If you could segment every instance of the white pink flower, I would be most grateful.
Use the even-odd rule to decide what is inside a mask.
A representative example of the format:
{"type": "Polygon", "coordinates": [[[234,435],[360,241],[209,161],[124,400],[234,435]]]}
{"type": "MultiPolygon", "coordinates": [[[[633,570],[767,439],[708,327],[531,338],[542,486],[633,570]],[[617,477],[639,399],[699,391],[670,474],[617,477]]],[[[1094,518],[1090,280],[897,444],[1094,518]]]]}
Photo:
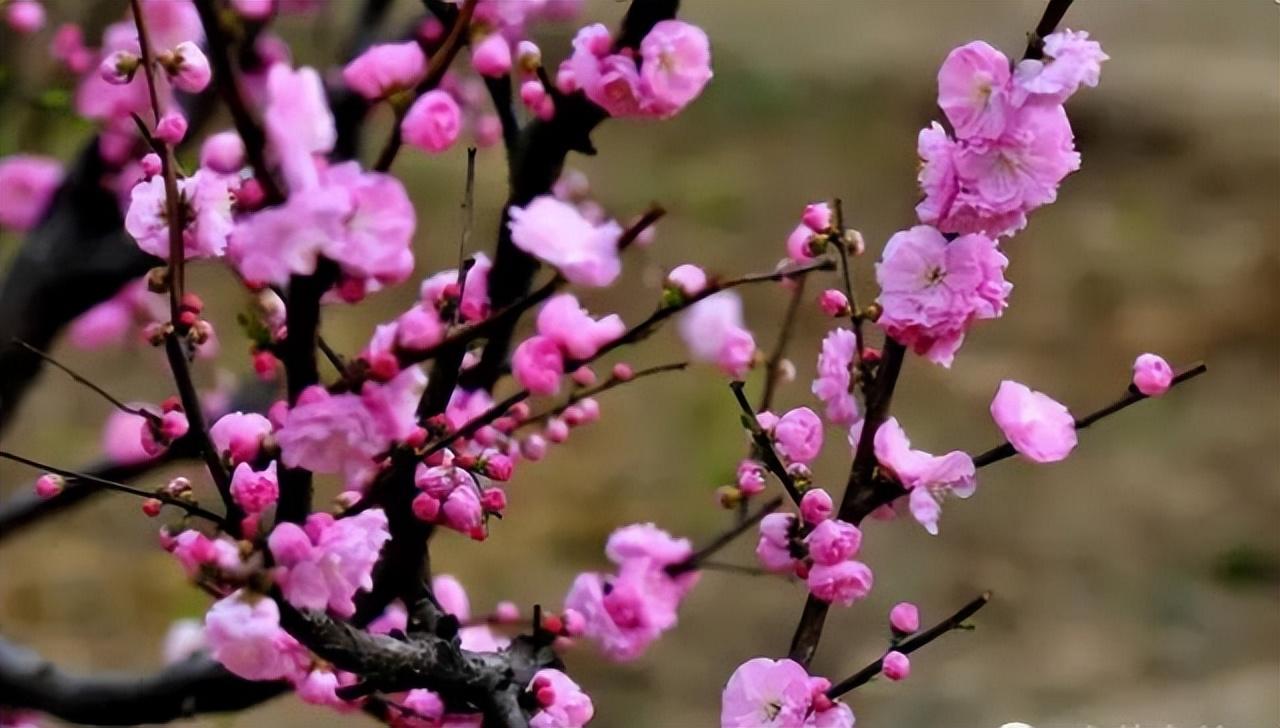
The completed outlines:
{"type": "Polygon", "coordinates": [[[1065,406],[1042,393],[1015,381],[1003,380],[991,403],[990,410],[993,418],[1011,445],[1021,454],[1034,462],[1047,463],[1064,460],[1077,444],[1077,434],[1073,417],[1065,406]]]}
{"type": "Polygon", "coordinates": [[[268,539],[268,544],[278,568],[276,578],[286,599],[296,607],[315,610],[330,610],[340,617],[350,617],[355,611],[353,597],[357,591],[373,589],[372,572],[383,544],[391,538],[385,513],[380,509],[369,509],[349,518],[335,519],[328,514],[316,513],[309,516],[303,527],[290,523],[282,523],[274,529],[268,539]]]}
{"type": "Polygon", "coordinates": [[[591,287],[603,287],[611,284],[622,270],[618,252],[618,241],[623,229],[613,220],[597,226],[586,219],[576,208],[549,195],[543,195],[536,198],[524,207],[514,206],[510,209],[510,227],[513,243],[522,250],[557,268],[570,282],[591,287]]]}

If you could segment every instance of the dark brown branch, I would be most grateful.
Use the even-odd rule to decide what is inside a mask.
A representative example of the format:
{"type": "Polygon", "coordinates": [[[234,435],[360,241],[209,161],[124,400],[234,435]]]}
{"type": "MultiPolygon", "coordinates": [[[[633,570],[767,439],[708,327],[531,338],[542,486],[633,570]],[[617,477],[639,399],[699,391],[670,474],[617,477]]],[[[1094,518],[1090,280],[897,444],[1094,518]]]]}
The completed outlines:
{"type": "Polygon", "coordinates": [[[1028,37],[1028,44],[1023,55],[1023,59],[1039,59],[1043,57],[1043,41],[1045,37],[1054,32],[1074,0],[1050,0],[1033,34],[1028,37]]]}
{"type": "Polygon", "coordinates": [[[287,683],[244,681],[207,657],[196,656],[147,675],[126,675],[80,676],[67,673],[35,653],[0,639],[0,703],[42,712],[69,723],[89,725],[123,725],[160,724],[200,714],[239,711],[274,697],[289,689],[287,683]]]}
{"type": "Polygon", "coordinates": [[[241,78],[236,67],[231,40],[222,22],[215,0],[195,0],[195,5],[205,29],[214,76],[212,84],[221,96],[229,111],[235,127],[245,146],[246,155],[262,188],[268,206],[284,202],[284,194],[267,164],[265,151],[266,139],[261,123],[247,103],[241,78]]]}
{"type": "Polygon", "coordinates": [[[188,431],[206,466],[224,504],[228,529],[234,534],[239,534],[239,523],[243,515],[231,494],[230,476],[210,438],[199,395],[192,379],[183,343],[176,332],[171,330],[165,337],[165,349],[189,426],[188,431]]]}
{"type": "MultiPolygon", "coordinates": [[[[1132,405],[1149,398],[1130,385],[1125,394],[1117,400],[1089,414],[1075,420],[1075,428],[1082,431],[1095,423],[1132,405]]],[[[1007,441],[972,457],[975,466],[981,468],[1012,457],[1017,454],[1015,448],[1007,441]]],[[[1207,372],[1207,364],[1198,363],[1178,374],[1172,379],[1171,388],[1207,372]]]]}
{"type": "MultiPolygon", "coordinates": [[[[919,633],[897,644],[893,649],[904,654],[912,653],[951,631],[963,628],[966,621],[980,610],[990,601],[992,593],[987,591],[965,605],[952,615],[928,630],[919,633]]],[[[844,680],[834,685],[825,692],[828,698],[835,699],[842,696],[868,682],[883,670],[883,657],[863,668],[844,680]]]]}

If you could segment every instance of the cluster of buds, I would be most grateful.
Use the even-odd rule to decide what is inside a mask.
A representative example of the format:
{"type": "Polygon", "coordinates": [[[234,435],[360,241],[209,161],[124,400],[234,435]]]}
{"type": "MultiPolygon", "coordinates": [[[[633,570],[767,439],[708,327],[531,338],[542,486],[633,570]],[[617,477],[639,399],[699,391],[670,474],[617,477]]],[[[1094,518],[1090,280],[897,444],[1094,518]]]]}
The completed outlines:
{"type": "Polygon", "coordinates": [[[144,451],[151,456],[159,455],[175,441],[188,433],[189,423],[180,401],[177,397],[170,397],[161,404],[161,415],[145,411],[141,412],[146,420],[146,426],[141,429],[141,445],[144,451]]]}

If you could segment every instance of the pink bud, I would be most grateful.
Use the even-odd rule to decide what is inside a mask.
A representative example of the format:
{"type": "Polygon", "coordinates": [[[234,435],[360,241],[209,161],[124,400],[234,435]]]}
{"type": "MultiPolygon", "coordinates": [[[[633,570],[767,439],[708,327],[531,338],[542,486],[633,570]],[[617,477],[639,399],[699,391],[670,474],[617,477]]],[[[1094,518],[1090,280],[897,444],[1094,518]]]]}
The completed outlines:
{"type": "Polygon", "coordinates": [[[505,510],[507,505],[507,499],[504,491],[500,488],[490,488],[485,490],[481,498],[481,502],[485,512],[502,514],[505,510]]]}
{"type": "Polygon", "coordinates": [[[820,203],[813,203],[806,206],[802,218],[802,223],[810,230],[815,233],[821,233],[827,230],[832,224],[832,213],[827,203],[824,202],[820,203]]]}
{"type": "Polygon", "coordinates": [[[484,466],[483,473],[490,478],[500,482],[504,482],[510,479],[513,471],[513,465],[512,461],[508,456],[499,453],[486,456],[484,462],[484,466]]]}
{"type": "Polygon", "coordinates": [[[882,659],[882,671],[886,678],[892,681],[898,681],[906,679],[910,674],[911,665],[908,657],[903,653],[896,651],[889,651],[882,659]]]}
{"type": "Polygon", "coordinates": [[[203,142],[200,153],[200,165],[220,174],[233,174],[237,172],[244,166],[246,153],[244,143],[237,133],[230,131],[224,131],[210,136],[203,142]]]}
{"type": "Polygon", "coordinates": [[[750,496],[758,494],[765,489],[766,482],[764,465],[755,460],[748,458],[741,461],[738,466],[736,477],[738,487],[743,495],[750,496]]]}
{"type": "Polygon", "coordinates": [[[169,70],[171,79],[175,87],[188,93],[198,93],[206,88],[210,81],[212,74],[208,60],[205,55],[196,44],[190,41],[185,41],[178,44],[173,51],[173,63],[169,70]]]}
{"type": "Polygon", "coordinates": [[[569,433],[569,427],[564,420],[557,418],[553,418],[546,423],[545,432],[546,439],[552,443],[559,444],[567,440],[569,433]]]}
{"type": "Polygon", "coordinates": [[[271,352],[259,350],[254,353],[252,359],[253,369],[260,379],[268,381],[274,377],[277,366],[277,359],[271,352]]]}
{"type": "Polygon", "coordinates": [[[499,77],[509,72],[512,64],[511,48],[505,37],[500,33],[492,33],[472,48],[472,66],[480,75],[492,78],[499,77]]]}
{"type": "Polygon", "coordinates": [[[461,130],[461,109],[451,95],[444,91],[437,89],[422,95],[410,108],[401,124],[404,140],[408,143],[429,152],[438,153],[447,149],[455,143],[461,130]]]}
{"type": "Polygon", "coordinates": [[[162,163],[159,155],[153,152],[148,152],[141,160],[141,165],[144,175],[149,178],[157,175],[162,172],[162,163]]]}
{"type": "Polygon", "coordinates": [[[691,264],[683,264],[672,270],[667,277],[667,284],[678,290],[686,296],[692,297],[697,295],[707,288],[708,280],[705,271],[699,267],[691,264]]]}
{"type": "Polygon", "coordinates": [[[156,498],[149,498],[144,500],[141,507],[144,514],[153,518],[159,515],[164,504],[156,498]]]}
{"type": "Polygon", "coordinates": [[[919,615],[917,606],[909,602],[900,602],[891,609],[889,617],[891,627],[894,632],[903,635],[914,633],[919,629],[919,615]]]}
{"type": "Polygon", "coordinates": [[[232,0],[231,4],[235,11],[242,17],[249,20],[266,20],[271,14],[275,4],[275,0],[232,0]]]}
{"type": "Polygon", "coordinates": [[[50,473],[42,474],[36,481],[35,486],[35,493],[42,499],[49,499],[59,494],[65,487],[66,481],[62,476],[50,473]]]}
{"type": "Polygon", "coordinates": [[[1146,353],[1138,356],[1133,365],[1133,385],[1141,393],[1147,396],[1155,397],[1163,394],[1171,388],[1174,375],[1173,370],[1166,360],[1156,354],[1146,353]]]}
{"type": "Polygon", "coordinates": [[[600,416],[600,410],[598,401],[594,398],[588,397],[581,400],[577,403],[581,419],[581,424],[588,424],[598,421],[600,416]]]}
{"type": "Polygon", "coordinates": [[[115,85],[122,85],[130,82],[137,70],[141,59],[135,54],[124,51],[115,51],[104,58],[99,67],[99,76],[108,83],[115,85]]]}
{"type": "Polygon", "coordinates": [[[413,514],[420,520],[429,523],[435,522],[440,510],[440,504],[437,499],[425,493],[421,493],[413,499],[411,506],[413,514]]]}
{"type": "Polygon", "coordinates": [[[520,621],[521,617],[520,609],[514,602],[508,601],[502,601],[495,606],[494,615],[495,620],[501,623],[512,624],[520,621]]]}
{"type": "Polygon", "coordinates": [[[536,698],[539,704],[544,707],[553,705],[556,701],[556,695],[554,690],[549,684],[547,686],[537,690],[536,693],[536,698]]]}
{"type": "Polygon", "coordinates": [[[541,81],[535,78],[523,82],[520,87],[520,97],[525,106],[531,109],[537,109],[544,101],[547,97],[547,92],[541,81]]]}
{"type": "Polygon", "coordinates": [[[35,0],[11,0],[6,10],[6,21],[13,30],[22,34],[30,34],[39,31],[44,25],[46,18],[45,7],[35,0]]]}
{"type": "Polygon", "coordinates": [[[562,614],[563,628],[562,632],[568,636],[575,637],[583,634],[586,628],[586,619],[581,613],[573,609],[565,609],[562,614]]]}
{"type": "Polygon", "coordinates": [[[548,447],[546,439],[540,435],[534,434],[520,442],[520,450],[522,457],[532,462],[536,462],[541,460],[545,457],[548,447]]]}
{"type": "Polygon", "coordinates": [[[162,116],[154,131],[154,136],[161,141],[171,145],[177,145],[186,135],[188,128],[187,121],[181,113],[174,111],[169,111],[162,116]]]}
{"type": "Polygon", "coordinates": [[[427,441],[429,434],[425,428],[421,427],[416,427],[404,438],[404,444],[409,447],[416,449],[422,447],[427,441]]]}
{"type": "Polygon", "coordinates": [[[621,382],[631,381],[635,374],[633,368],[628,364],[620,362],[613,366],[612,371],[612,377],[621,382]]]}
{"type": "Polygon", "coordinates": [[[597,378],[593,370],[586,366],[582,366],[575,370],[571,376],[574,382],[580,386],[588,387],[596,383],[597,378]]]}
{"type": "Polygon", "coordinates": [[[820,294],[818,302],[821,311],[826,315],[832,317],[841,317],[849,315],[850,311],[850,302],[844,293],[835,289],[827,289],[820,294]]]}
{"type": "Polygon", "coordinates": [[[814,488],[805,493],[802,498],[800,506],[802,516],[808,524],[817,524],[831,517],[833,510],[833,503],[829,494],[821,488],[814,488]]]}

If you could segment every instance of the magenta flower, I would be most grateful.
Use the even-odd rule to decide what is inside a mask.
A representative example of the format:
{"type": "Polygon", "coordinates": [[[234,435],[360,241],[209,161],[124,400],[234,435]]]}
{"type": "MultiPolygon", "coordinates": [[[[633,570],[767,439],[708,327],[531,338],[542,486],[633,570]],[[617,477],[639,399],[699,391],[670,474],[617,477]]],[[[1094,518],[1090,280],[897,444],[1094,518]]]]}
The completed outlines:
{"type": "Polygon", "coordinates": [[[808,547],[810,556],[816,564],[831,565],[853,558],[859,551],[862,539],[862,532],[855,525],[838,520],[829,519],[820,522],[806,538],[805,542],[808,547]]]}
{"type": "Polygon", "coordinates": [[[923,451],[911,449],[911,444],[896,418],[890,417],[876,430],[874,438],[875,453],[880,466],[895,476],[909,492],[908,504],[913,516],[930,533],[936,535],[938,531],[937,523],[941,513],[940,501],[948,495],[964,498],[971,496],[976,488],[975,468],[972,459],[963,451],[953,451],[941,456],[935,456],[923,451]]]}
{"type": "Polygon", "coordinates": [[[267,98],[263,119],[267,138],[279,162],[289,190],[293,195],[319,184],[314,155],[329,153],[336,141],[336,128],[320,76],[314,69],[306,67],[294,70],[284,63],[277,63],[268,71],[266,84],[267,98]]]}
{"type": "Polygon", "coordinates": [[[1012,446],[1021,454],[1034,462],[1047,463],[1064,460],[1077,444],[1077,435],[1073,417],[1066,407],[1044,394],[1015,381],[1003,380],[990,406],[992,417],[1012,446]]]}
{"type": "Polygon", "coordinates": [[[590,697],[567,675],[559,670],[547,668],[537,671],[527,688],[537,701],[538,709],[529,721],[530,728],[583,728],[594,716],[594,708],[590,697]]]}
{"type": "Polygon", "coordinates": [[[373,589],[372,572],[383,544],[391,537],[387,527],[387,517],[381,509],[370,509],[350,517],[336,520],[327,513],[315,513],[308,517],[304,527],[284,522],[274,529],[268,539],[268,544],[278,568],[276,578],[286,599],[296,607],[322,611],[327,608],[340,617],[350,617],[355,611],[353,597],[358,590],[373,589]]]}
{"type": "Polygon", "coordinates": [[[938,103],[951,123],[959,139],[996,139],[1005,129],[1010,109],[1009,97],[1010,63],[1005,55],[985,42],[974,41],[951,51],[938,71],[938,103]]]}
{"type": "Polygon", "coordinates": [[[811,707],[811,694],[808,674],[802,666],[790,659],[776,660],[765,658],[754,658],[740,665],[730,677],[722,693],[721,728],[802,728],[811,707]]]}
{"type": "Polygon", "coordinates": [[[999,318],[1013,285],[1004,280],[1003,272],[1008,262],[991,239],[980,235],[966,235],[949,242],[937,229],[927,226],[917,226],[897,233],[891,238],[875,271],[882,293],[877,300],[884,310],[877,323],[893,338],[934,362],[949,367],[968,329],[976,320],[999,318]]]}
{"type": "Polygon", "coordinates": [[[1166,360],[1156,354],[1146,353],[1138,356],[1133,365],[1133,386],[1143,395],[1155,397],[1161,395],[1170,389],[1174,375],[1172,368],[1166,360]]]}
{"type": "Polygon", "coordinates": [[[679,333],[694,359],[715,364],[728,376],[741,379],[751,367],[755,352],[755,342],[750,332],[743,326],[741,298],[733,291],[723,291],[707,297],[692,306],[681,315],[678,322],[679,333]]]}
{"type": "Polygon", "coordinates": [[[39,222],[62,181],[63,171],[61,163],[53,159],[34,155],[14,155],[0,159],[0,200],[4,201],[0,206],[0,227],[20,232],[26,231],[39,222]]]}
{"type": "Polygon", "coordinates": [[[564,357],[556,341],[546,336],[533,336],[518,345],[512,357],[512,368],[515,378],[524,388],[537,395],[552,395],[559,391],[559,382],[564,373],[564,357]]]}
{"type": "Polygon", "coordinates": [[[886,653],[882,659],[882,671],[885,677],[891,681],[900,681],[906,679],[910,674],[911,665],[908,656],[895,650],[886,653]]]}
{"type": "Polygon", "coordinates": [[[171,54],[166,68],[175,87],[187,93],[199,93],[207,87],[212,77],[209,61],[198,45],[190,41],[185,41],[175,46],[171,54]]]}
{"type": "Polygon", "coordinates": [[[919,630],[919,611],[915,604],[908,602],[900,602],[891,609],[889,619],[891,627],[897,634],[911,634],[919,630]]]}
{"type": "Polygon", "coordinates": [[[1096,88],[1100,77],[1101,63],[1109,59],[1096,41],[1090,40],[1088,32],[1063,30],[1046,36],[1043,43],[1044,59],[1022,59],[1015,68],[1013,79],[1013,100],[1021,104],[1030,98],[1039,103],[1063,103],[1083,85],[1096,88]]]}
{"type": "Polygon", "coordinates": [[[848,560],[830,564],[816,563],[809,572],[807,582],[810,593],[819,600],[847,607],[867,596],[873,586],[873,575],[871,569],[861,562],[848,560]]]}
{"type": "Polygon", "coordinates": [[[643,98],[642,105],[647,113],[663,119],[673,116],[698,97],[712,76],[710,44],[706,34],[697,26],[677,20],[663,20],[654,25],[639,46],[641,62],[640,76],[643,98]]]}
{"type": "Polygon", "coordinates": [[[779,453],[792,462],[809,463],[817,457],[821,450],[823,442],[823,427],[821,421],[813,411],[805,406],[790,410],[783,415],[773,429],[772,437],[779,453]]]}
{"type": "Polygon", "coordinates": [[[225,131],[207,136],[201,146],[199,162],[201,167],[205,167],[220,174],[236,174],[245,165],[246,151],[243,141],[237,133],[232,131],[225,131]]]}
{"type": "Polygon", "coordinates": [[[705,290],[708,284],[708,278],[706,272],[698,266],[690,264],[682,264],[671,270],[668,274],[666,281],[668,286],[673,287],[685,296],[694,296],[705,290]]]}
{"type": "Polygon", "coordinates": [[[249,515],[261,514],[279,499],[279,487],[277,479],[277,463],[273,459],[263,471],[256,471],[246,462],[241,462],[233,472],[230,486],[232,495],[238,505],[249,515]]]}
{"type": "Polygon", "coordinates": [[[596,320],[581,306],[575,296],[566,293],[557,295],[548,300],[539,311],[536,322],[539,335],[553,340],[567,357],[581,360],[594,356],[600,348],[618,338],[625,330],[625,325],[618,315],[612,314],[596,320]]]}
{"type": "Polygon", "coordinates": [[[240,590],[214,604],[205,616],[205,635],[213,658],[233,673],[248,680],[272,680],[302,678],[310,662],[309,653],[280,627],[279,608],[273,600],[240,590]]]}
{"type": "Polygon", "coordinates": [[[345,83],[363,97],[370,100],[381,99],[395,93],[412,89],[426,76],[426,57],[416,40],[400,43],[387,43],[373,45],[343,67],[342,75],[345,83]]]}
{"type": "MultiPolygon", "coordinates": [[[[228,237],[233,228],[231,215],[232,195],[226,177],[198,169],[192,176],[178,181],[178,189],[187,207],[183,232],[184,255],[187,259],[217,257],[222,255],[228,244],[228,237]]],[[[125,228],[143,251],[164,259],[169,257],[169,236],[163,179],[158,175],[137,184],[132,191],[130,204],[125,219],[125,228]]]]}
{"type": "Polygon", "coordinates": [[[409,109],[401,123],[401,132],[406,143],[431,153],[440,153],[451,147],[457,140],[462,128],[461,110],[454,98],[447,92],[436,89],[421,95],[409,109]]]}
{"type": "Polygon", "coordinates": [[[555,267],[572,283],[592,287],[603,287],[612,284],[622,270],[618,253],[618,241],[623,229],[613,220],[598,226],[586,219],[576,208],[549,195],[542,195],[523,207],[513,206],[510,210],[510,227],[513,243],[522,250],[555,267]]]}
{"type": "Polygon", "coordinates": [[[236,464],[250,462],[257,458],[264,440],[272,431],[272,425],[266,417],[256,413],[233,412],[222,416],[210,427],[209,434],[217,452],[236,464]]]}
{"type": "Polygon", "coordinates": [[[846,328],[838,328],[829,332],[824,339],[817,363],[817,375],[811,386],[812,393],[825,404],[825,417],[833,424],[848,427],[858,421],[860,416],[857,401],[853,393],[854,383],[852,372],[856,351],[856,339],[852,331],[846,328]]]}
{"type": "Polygon", "coordinates": [[[482,39],[473,43],[471,55],[472,66],[480,75],[492,78],[503,76],[511,70],[512,62],[511,45],[501,33],[492,33],[482,39]]]}

